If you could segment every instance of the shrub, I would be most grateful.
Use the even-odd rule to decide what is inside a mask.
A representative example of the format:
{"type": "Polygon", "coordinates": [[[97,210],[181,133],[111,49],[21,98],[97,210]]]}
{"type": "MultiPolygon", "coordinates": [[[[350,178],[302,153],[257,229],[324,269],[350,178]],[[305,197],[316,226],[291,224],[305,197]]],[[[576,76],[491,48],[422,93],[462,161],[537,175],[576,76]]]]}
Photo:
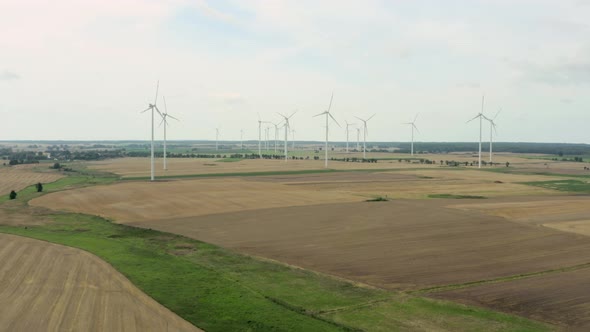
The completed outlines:
{"type": "Polygon", "coordinates": [[[12,200],[16,198],[17,197],[17,193],[13,190],[12,190],[9,195],[9,198],[12,200]]]}

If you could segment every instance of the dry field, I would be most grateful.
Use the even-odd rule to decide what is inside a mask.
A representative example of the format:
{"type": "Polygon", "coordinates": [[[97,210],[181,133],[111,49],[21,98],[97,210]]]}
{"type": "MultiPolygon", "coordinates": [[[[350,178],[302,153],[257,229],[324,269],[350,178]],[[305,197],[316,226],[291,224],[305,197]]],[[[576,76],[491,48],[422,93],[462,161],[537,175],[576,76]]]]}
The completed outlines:
{"type": "Polygon", "coordinates": [[[458,209],[478,211],[479,212],[501,217],[514,221],[553,228],[558,230],[582,234],[585,235],[590,235],[590,196],[565,196],[548,198],[540,197],[523,201],[512,201],[508,200],[493,202],[482,202],[478,204],[456,204],[449,206],[458,209]]]}
{"type": "Polygon", "coordinates": [[[511,281],[431,294],[432,297],[483,306],[506,312],[518,314],[534,319],[546,321],[554,324],[566,326],[572,331],[590,331],[590,267],[582,270],[544,275],[536,277],[511,281]]]}
{"type": "Polygon", "coordinates": [[[28,186],[38,183],[38,182],[45,183],[53,182],[63,177],[64,176],[56,172],[37,172],[32,169],[34,167],[39,167],[39,165],[16,165],[18,166],[4,167],[0,167],[0,194],[2,195],[7,194],[12,190],[18,191],[28,186]]]}
{"type": "Polygon", "coordinates": [[[200,331],[140,291],[128,280],[109,265],[93,255],[80,250],[36,240],[0,233],[0,324],[0,331],[200,331]]]}
{"type": "Polygon", "coordinates": [[[590,238],[540,227],[512,222],[499,218],[445,207],[449,202],[442,200],[397,200],[386,202],[364,202],[267,209],[173,219],[137,221],[130,224],[184,235],[256,255],[390,289],[419,289],[432,286],[461,283],[538,271],[587,263],[590,252],[590,238]]]}

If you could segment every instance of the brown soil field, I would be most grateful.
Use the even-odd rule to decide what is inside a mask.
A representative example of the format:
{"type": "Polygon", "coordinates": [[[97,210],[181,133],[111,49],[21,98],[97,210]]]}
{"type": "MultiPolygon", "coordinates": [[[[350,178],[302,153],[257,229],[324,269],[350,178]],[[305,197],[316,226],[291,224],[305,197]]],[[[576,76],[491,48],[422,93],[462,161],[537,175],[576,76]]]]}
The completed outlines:
{"type": "MultiPolygon", "coordinates": [[[[63,177],[64,176],[56,172],[37,172],[32,169],[33,165],[16,165],[18,166],[4,167],[0,167],[0,194],[2,195],[7,194],[12,190],[18,191],[28,186],[38,183],[38,182],[45,183],[53,182],[63,177]]],[[[38,164],[33,166],[38,168],[38,164]]]]}
{"type": "Polygon", "coordinates": [[[109,265],[95,256],[80,250],[36,240],[0,233],[0,313],[0,330],[5,331],[200,331],[140,291],[128,280],[109,265]]]}
{"type": "Polygon", "coordinates": [[[498,216],[511,220],[519,222],[545,226],[563,231],[572,232],[590,236],[590,196],[564,196],[560,197],[543,198],[543,197],[532,198],[525,201],[510,201],[506,200],[493,202],[482,202],[478,204],[454,204],[450,206],[459,209],[477,211],[491,215],[498,216]]]}
{"type": "Polygon", "coordinates": [[[500,218],[477,213],[445,208],[446,200],[395,200],[387,202],[364,202],[264,209],[175,219],[138,221],[129,224],[180,234],[254,255],[261,256],[389,289],[418,289],[431,286],[453,284],[538,271],[586,263],[590,250],[590,238],[525,224],[511,222],[500,218]]]}
{"type": "Polygon", "coordinates": [[[580,270],[550,274],[529,278],[448,291],[430,294],[431,297],[456,301],[461,303],[479,305],[510,313],[522,315],[530,318],[564,326],[570,331],[590,331],[590,268],[580,270]]]}

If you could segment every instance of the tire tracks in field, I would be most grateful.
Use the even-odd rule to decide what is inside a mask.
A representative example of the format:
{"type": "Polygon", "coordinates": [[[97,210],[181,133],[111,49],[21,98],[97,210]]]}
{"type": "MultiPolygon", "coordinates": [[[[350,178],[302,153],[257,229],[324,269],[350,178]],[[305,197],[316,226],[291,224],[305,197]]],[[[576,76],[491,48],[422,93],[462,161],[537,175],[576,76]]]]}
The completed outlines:
{"type": "Polygon", "coordinates": [[[407,294],[417,294],[415,295],[423,294],[441,292],[485,285],[512,281],[537,277],[551,274],[555,274],[575,271],[590,268],[590,262],[588,263],[580,264],[566,267],[534,272],[489,279],[474,281],[463,283],[445,285],[430,287],[403,292],[407,294]]]}

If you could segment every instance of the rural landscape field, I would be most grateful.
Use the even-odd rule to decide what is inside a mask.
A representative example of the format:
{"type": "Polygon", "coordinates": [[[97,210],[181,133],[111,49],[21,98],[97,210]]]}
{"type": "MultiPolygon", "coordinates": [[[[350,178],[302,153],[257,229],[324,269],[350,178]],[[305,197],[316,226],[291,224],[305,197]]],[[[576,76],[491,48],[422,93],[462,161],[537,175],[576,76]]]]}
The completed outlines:
{"type": "Polygon", "coordinates": [[[18,188],[19,197],[0,204],[1,232],[5,233],[0,251],[4,255],[2,301],[10,304],[18,291],[20,304],[4,310],[2,323],[8,330],[26,330],[48,323],[54,329],[139,330],[310,330],[423,331],[490,330],[496,331],[583,330],[590,328],[590,297],[588,279],[590,247],[589,173],[583,173],[586,163],[549,160],[547,155],[498,153],[496,166],[480,168],[464,165],[475,157],[471,154],[425,154],[416,159],[393,153],[373,153],[376,164],[333,161],[327,170],[319,160],[264,160],[232,158],[168,158],[169,171],[157,170],[157,181],[149,181],[149,158],[124,158],[66,162],[58,168],[50,162],[2,168],[1,188],[18,188]],[[45,316],[28,316],[24,308],[50,306],[45,316]],[[38,181],[45,184],[43,192],[35,191],[38,181]],[[420,160],[444,160],[431,164],[420,160]],[[445,162],[455,160],[463,167],[445,162]]]}
{"type": "Polygon", "coordinates": [[[84,1],[1,0],[0,11],[0,332],[122,331],[292,332],[488,332],[590,331],[590,94],[590,0],[531,1],[339,0],[148,0],[84,1]]]}

